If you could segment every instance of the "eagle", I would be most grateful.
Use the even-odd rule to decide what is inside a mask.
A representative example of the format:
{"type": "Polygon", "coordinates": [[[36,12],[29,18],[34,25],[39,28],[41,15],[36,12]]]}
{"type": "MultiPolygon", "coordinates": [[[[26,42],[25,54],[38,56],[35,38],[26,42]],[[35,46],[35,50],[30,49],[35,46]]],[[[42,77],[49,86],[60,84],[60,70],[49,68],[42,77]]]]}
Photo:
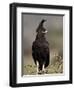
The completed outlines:
{"type": "Polygon", "coordinates": [[[41,74],[46,72],[45,68],[49,65],[50,59],[49,45],[48,41],[46,39],[45,35],[47,32],[48,31],[44,28],[43,23],[47,20],[43,19],[42,19],[38,26],[36,30],[36,36],[35,40],[32,45],[32,55],[35,65],[36,63],[37,69],[37,74],[41,74]]]}

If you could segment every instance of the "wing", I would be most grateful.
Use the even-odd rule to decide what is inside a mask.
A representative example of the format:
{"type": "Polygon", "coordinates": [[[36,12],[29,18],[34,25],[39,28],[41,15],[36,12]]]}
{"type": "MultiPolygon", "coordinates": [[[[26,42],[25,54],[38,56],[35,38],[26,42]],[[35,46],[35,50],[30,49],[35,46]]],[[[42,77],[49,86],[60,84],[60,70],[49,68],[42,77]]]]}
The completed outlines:
{"type": "Polygon", "coordinates": [[[34,60],[35,64],[36,64],[36,60],[38,59],[38,54],[37,56],[38,48],[36,42],[33,42],[32,47],[32,56],[34,60]]]}
{"type": "Polygon", "coordinates": [[[49,64],[50,60],[50,54],[49,45],[47,41],[46,43],[44,43],[41,49],[42,49],[41,56],[42,54],[42,58],[44,62],[46,68],[49,64]]]}

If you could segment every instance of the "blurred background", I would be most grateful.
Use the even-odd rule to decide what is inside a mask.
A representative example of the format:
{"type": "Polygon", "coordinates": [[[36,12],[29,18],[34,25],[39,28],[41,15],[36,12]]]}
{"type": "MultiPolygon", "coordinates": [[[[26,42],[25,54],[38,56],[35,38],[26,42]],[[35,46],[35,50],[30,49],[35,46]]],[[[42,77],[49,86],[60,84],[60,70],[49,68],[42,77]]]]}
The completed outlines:
{"type": "Polygon", "coordinates": [[[31,75],[36,74],[36,67],[33,61],[32,54],[32,44],[36,37],[36,30],[38,26],[42,19],[46,19],[47,20],[44,24],[44,26],[48,32],[46,35],[46,39],[47,39],[49,43],[50,53],[50,60],[51,60],[50,64],[47,69],[48,69],[48,74],[54,73],[52,74],[58,73],[62,73],[63,71],[63,15],[48,15],[32,14],[23,13],[22,16],[22,75],[31,75]]]}

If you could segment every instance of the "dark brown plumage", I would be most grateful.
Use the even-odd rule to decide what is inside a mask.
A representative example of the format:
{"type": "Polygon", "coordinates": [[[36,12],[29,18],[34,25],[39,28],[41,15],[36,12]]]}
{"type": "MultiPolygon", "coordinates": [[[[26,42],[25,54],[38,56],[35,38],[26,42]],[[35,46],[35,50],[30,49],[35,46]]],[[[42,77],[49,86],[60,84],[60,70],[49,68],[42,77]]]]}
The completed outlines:
{"type": "Polygon", "coordinates": [[[38,63],[38,68],[39,72],[41,70],[43,70],[43,64],[45,69],[49,64],[50,58],[49,45],[48,41],[46,40],[45,35],[47,31],[46,30],[43,26],[43,24],[46,20],[43,19],[40,23],[36,31],[37,33],[35,41],[33,42],[32,49],[32,55],[35,63],[37,66],[37,61],[38,63]]]}

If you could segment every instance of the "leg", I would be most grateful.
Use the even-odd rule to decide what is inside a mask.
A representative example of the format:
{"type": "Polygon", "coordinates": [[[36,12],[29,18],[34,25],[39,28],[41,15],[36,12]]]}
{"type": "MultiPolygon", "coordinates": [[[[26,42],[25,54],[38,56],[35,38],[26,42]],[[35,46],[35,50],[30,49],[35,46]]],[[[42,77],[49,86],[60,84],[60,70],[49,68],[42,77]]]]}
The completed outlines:
{"type": "Polygon", "coordinates": [[[38,61],[36,62],[37,66],[37,75],[39,72],[39,65],[38,61]]]}
{"type": "Polygon", "coordinates": [[[43,63],[42,71],[45,71],[44,65],[45,66],[43,63]]]}
{"type": "Polygon", "coordinates": [[[42,70],[43,74],[47,74],[49,72],[45,69],[45,65],[43,63],[42,70]]]}
{"type": "Polygon", "coordinates": [[[45,71],[45,65],[43,63],[42,70],[44,73],[45,71]]]}

